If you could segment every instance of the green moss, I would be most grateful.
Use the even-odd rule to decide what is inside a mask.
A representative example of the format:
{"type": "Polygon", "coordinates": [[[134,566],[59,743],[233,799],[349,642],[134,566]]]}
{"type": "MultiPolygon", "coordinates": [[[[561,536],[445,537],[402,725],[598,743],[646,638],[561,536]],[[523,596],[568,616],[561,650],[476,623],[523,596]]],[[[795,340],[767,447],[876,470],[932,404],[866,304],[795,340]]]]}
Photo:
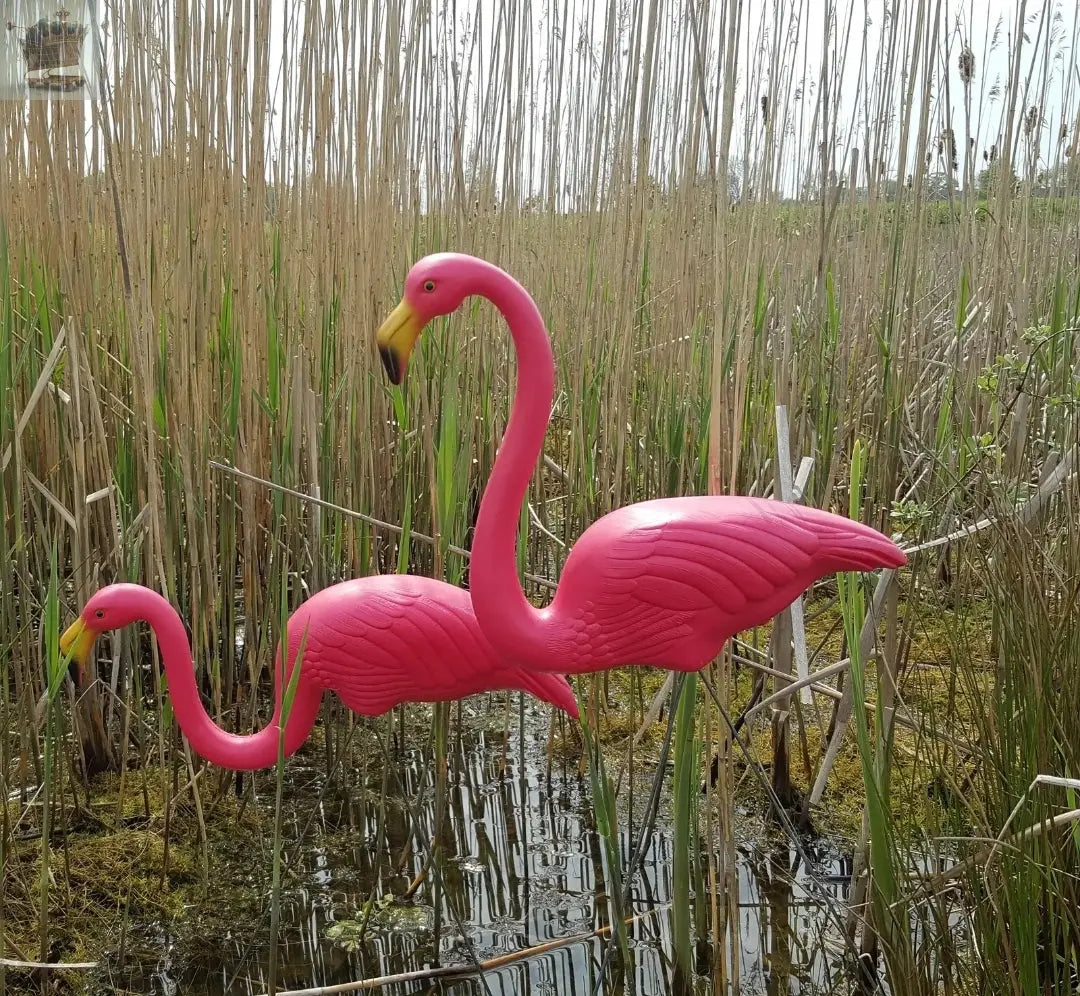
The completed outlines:
{"type": "MultiPolygon", "coordinates": [[[[90,785],[90,808],[67,814],[67,828],[58,828],[50,849],[50,866],[53,872],[48,911],[49,959],[71,961],[98,960],[118,951],[123,943],[131,951],[141,925],[169,931],[176,939],[179,956],[197,962],[206,945],[199,938],[222,936],[239,924],[257,922],[263,915],[265,890],[253,889],[246,869],[263,864],[252,860],[252,845],[270,831],[263,811],[228,792],[209,793],[210,771],[200,778],[206,842],[190,790],[172,799],[166,824],[163,784],[156,770],[144,772],[128,772],[121,797],[119,775],[111,774],[95,778],[90,785]]],[[[7,949],[18,957],[33,958],[38,954],[38,887],[41,859],[40,840],[27,828],[8,855],[3,887],[7,949]]]]}
{"type": "MultiPolygon", "coordinates": [[[[910,645],[899,689],[899,704],[921,727],[918,732],[898,723],[894,728],[891,775],[892,809],[899,836],[913,840],[941,825],[955,826],[963,817],[947,787],[961,785],[967,773],[965,757],[949,747],[944,738],[970,744],[976,737],[975,713],[992,689],[992,669],[989,657],[989,608],[977,601],[967,601],[962,612],[928,602],[899,604],[898,625],[901,633],[910,628],[910,645]],[[953,651],[961,637],[972,647],[987,647],[987,656],[970,658],[954,672],[953,651]]],[[[859,835],[865,794],[862,765],[852,722],[844,740],[820,802],[811,815],[816,830],[828,836],[851,839],[859,835]]],[[[759,774],[752,773],[743,752],[736,747],[733,760],[738,805],[763,814],[768,807],[762,776],[769,777],[772,754],[771,731],[767,713],[753,720],[749,737],[750,758],[759,774]]],[[[609,694],[603,702],[599,740],[612,766],[621,764],[638,725],[639,713],[630,713],[630,669],[608,675],[609,694]]],[[[815,658],[813,670],[844,656],[840,608],[823,585],[824,595],[806,606],[808,648],[815,658]]],[[[793,711],[790,747],[790,772],[796,791],[808,793],[826,747],[813,710],[800,721],[799,709],[793,711]],[[810,770],[801,743],[804,735],[810,770]]],[[[752,667],[738,666],[729,695],[732,721],[738,718],[750,702],[755,676],[752,667]]],[[[635,760],[645,772],[658,753],[666,728],[666,712],[650,727],[635,751],[635,760]]],[[[641,709],[646,708],[667,674],[643,668],[641,709]]],[[[879,692],[875,665],[866,668],[866,695],[872,703],[879,692]]],[[[819,694],[816,698],[823,722],[828,723],[835,703],[819,694]]],[[[699,729],[704,730],[704,710],[715,708],[704,690],[699,697],[699,729]]],[[[576,755],[581,740],[560,743],[564,756],[576,755]]],[[[769,626],[758,629],[756,645],[768,646],[769,626]]],[[[868,716],[873,731],[875,717],[868,716]]]]}

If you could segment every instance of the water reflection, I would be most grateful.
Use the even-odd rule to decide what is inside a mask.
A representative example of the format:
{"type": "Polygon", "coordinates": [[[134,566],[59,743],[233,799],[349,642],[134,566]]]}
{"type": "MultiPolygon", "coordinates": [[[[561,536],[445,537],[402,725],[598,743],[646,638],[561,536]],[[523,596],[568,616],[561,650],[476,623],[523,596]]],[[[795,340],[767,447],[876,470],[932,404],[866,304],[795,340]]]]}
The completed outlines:
{"type": "MultiPolygon", "coordinates": [[[[574,764],[548,766],[542,733],[526,730],[523,769],[519,764],[520,742],[479,733],[452,743],[447,789],[441,812],[434,806],[432,756],[429,750],[409,750],[348,791],[320,786],[316,772],[294,770],[285,833],[290,870],[283,895],[277,987],[290,989],[338,984],[362,978],[486,960],[553,939],[587,932],[608,924],[607,884],[601,841],[595,826],[589,783],[574,764]],[[333,925],[361,919],[367,898],[402,893],[425,864],[424,842],[438,841],[438,869],[417,892],[417,906],[398,919],[393,905],[372,914],[365,934],[351,949],[327,937],[333,925]],[[389,770],[401,780],[381,802],[381,783],[389,770]]],[[[747,841],[739,853],[740,993],[775,996],[827,989],[840,960],[830,947],[842,936],[841,905],[850,868],[840,856],[827,850],[809,855],[786,846],[765,848],[747,841]]],[[[673,842],[668,828],[660,825],[642,862],[631,891],[632,912],[643,916],[630,927],[630,960],[619,982],[601,972],[606,942],[588,939],[468,980],[401,982],[380,990],[392,996],[430,992],[460,996],[592,996],[597,993],[713,994],[708,945],[699,945],[700,974],[679,987],[673,980],[670,905],[673,842]]],[[[269,913],[260,928],[217,939],[201,967],[173,960],[172,938],[151,932],[141,947],[155,956],[138,967],[111,974],[110,984],[141,992],[176,992],[205,996],[266,991],[269,913]]],[[[638,839],[640,813],[622,813],[620,842],[625,866],[638,839]]],[[[644,794],[635,793],[638,809],[644,809],[644,794]]]]}

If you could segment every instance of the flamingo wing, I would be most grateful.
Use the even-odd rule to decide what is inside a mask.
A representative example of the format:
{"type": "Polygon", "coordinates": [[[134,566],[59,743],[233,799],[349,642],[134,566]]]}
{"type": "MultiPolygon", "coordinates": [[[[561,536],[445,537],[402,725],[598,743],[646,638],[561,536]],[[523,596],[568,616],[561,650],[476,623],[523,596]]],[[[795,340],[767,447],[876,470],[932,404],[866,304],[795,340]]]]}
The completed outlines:
{"type": "Polygon", "coordinates": [[[289,625],[290,658],[295,656],[306,631],[301,670],[322,687],[333,690],[350,709],[364,715],[379,715],[401,703],[450,701],[488,690],[520,688],[577,716],[576,701],[568,682],[561,675],[528,673],[499,657],[476,623],[468,594],[452,585],[412,575],[386,575],[354,579],[323,589],[299,607],[289,625]]]}
{"type": "Polygon", "coordinates": [[[565,672],[590,671],[625,664],[641,664],[696,671],[713,659],[731,635],[768,621],[791,603],[817,579],[832,572],[901,565],[906,559],[890,539],[860,523],[817,509],[772,500],[721,496],[659,499],[625,507],[607,515],[587,530],[568,558],[549,614],[552,633],[564,630],[559,647],[551,649],[565,672]]]}

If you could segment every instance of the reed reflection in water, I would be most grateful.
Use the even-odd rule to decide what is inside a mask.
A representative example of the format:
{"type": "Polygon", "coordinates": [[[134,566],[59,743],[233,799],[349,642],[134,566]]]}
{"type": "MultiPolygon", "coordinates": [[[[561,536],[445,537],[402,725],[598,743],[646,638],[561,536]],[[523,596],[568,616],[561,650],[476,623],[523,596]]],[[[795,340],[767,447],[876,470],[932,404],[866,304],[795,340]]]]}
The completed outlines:
{"type": "MultiPolygon", "coordinates": [[[[319,773],[291,764],[285,837],[290,870],[282,900],[277,988],[292,989],[339,984],[358,979],[421,970],[434,965],[467,965],[554,939],[585,933],[608,924],[605,870],[587,776],[579,776],[576,763],[546,762],[544,733],[526,729],[526,744],[512,731],[508,742],[479,733],[452,741],[445,804],[440,821],[434,804],[432,751],[419,749],[393,754],[388,798],[381,800],[382,770],[348,790],[323,787],[319,773]],[[355,928],[369,895],[402,894],[423,866],[426,854],[415,846],[417,837],[428,846],[437,839],[439,872],[419,888],[415,907],[388,907],[387,922],[374,913],[361,940],[351,947],[327,936],[337,923],[355,928]]],[[[827,989],[840,960],[822,937],[839,938],[838,912],[851,864],[828,846],[816,849],[764,846],[750,839],[740,848],[741,993],[805,993],[827,989]]],[[[606,939],[587,939],[470,979],[395,983],[379,991],[394,996],[420,993],[590,996],[597,993],[716,994],[705,945],[699,945],[699,973],[689,983],[675,982],[670,929],[672,834],[662,820],[669,804],[665,796],[658,825],[632,886],[631,963],[618,984],[602,971],[606,939]]],[[[269,916],[261,929],[211,941],[201,966],[175,960],[170,937],[159,935],[153,947],[163,955],[111,976],[131,991],[216,995],[265,993],[269,916]]],[[[620,843],[625,865],[637,841],[646,786],[637,787],[631,824],[623,790],[620,843]]]]}

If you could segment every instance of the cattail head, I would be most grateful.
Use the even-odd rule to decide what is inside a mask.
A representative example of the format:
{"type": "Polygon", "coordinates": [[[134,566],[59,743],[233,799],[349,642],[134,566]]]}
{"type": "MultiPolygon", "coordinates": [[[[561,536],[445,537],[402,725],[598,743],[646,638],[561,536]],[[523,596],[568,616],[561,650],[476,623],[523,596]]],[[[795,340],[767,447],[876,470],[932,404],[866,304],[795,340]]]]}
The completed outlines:
{"type": "Polygon", "coordinates": [[[1034,105],[1032,105],[1025,116],[1024,123],[1024,131],[1026,135],[1030,136],[1035,130],[1039,123],[1040,116],[1038,108],[1034,105]]]}
{"type": "Polygon", "coordinates": [[[958,60],[958,67],[961,80],[965,87],[969,87],[974,77],[975,67],[975,59],[973,51],[967,45],[960,53],[958,60]]]}
{"type": "Polygon", "coordinates": [[[938,155],[949,162],[952,172],[956,172],[958,168],[958,162],[956,144],[953,129],[949,128],[945,128],[941,133],[938,139],[938,155]]]}

